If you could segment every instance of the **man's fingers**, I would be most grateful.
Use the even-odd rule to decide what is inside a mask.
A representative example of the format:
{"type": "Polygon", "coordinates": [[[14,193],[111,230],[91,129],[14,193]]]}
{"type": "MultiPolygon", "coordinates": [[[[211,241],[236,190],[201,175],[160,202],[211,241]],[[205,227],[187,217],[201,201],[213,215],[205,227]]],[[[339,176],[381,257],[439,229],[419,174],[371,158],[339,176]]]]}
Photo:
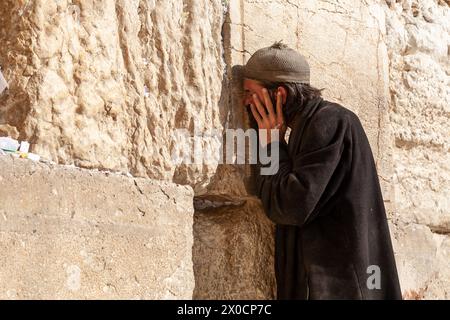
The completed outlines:
{"type": "Polygon", "coordinates": [[[271,118],[274,120],[275,120],[275,116],[272,101],[268,91],[265,87],[262,91],[263,93],[264,101],[267,111],[268,109],[269,118],[271,118]]]}
{"type": "Polygon", "coordinates": [[[277,122],[277,124],[283,124],[284,122],[284,120],[282,110],[282,97],[280,92],[278,90],[277,95],[276,104],[277,122]]]}
{"type": "Polygon", "coordinates": [[[261,116],[260,115],[253,104],[250,104],[250,107],[253,115],[259,127],[261,126],[260,124],[262,120],[261,116]]]}
{"type": "Polygon", "coordinates": [[[267,116],[267,114],[264,107],[261,103],[257,95],[255,94],[253,94],[253,98],[254,102],[262,120],[266,120],[267,116]]]}

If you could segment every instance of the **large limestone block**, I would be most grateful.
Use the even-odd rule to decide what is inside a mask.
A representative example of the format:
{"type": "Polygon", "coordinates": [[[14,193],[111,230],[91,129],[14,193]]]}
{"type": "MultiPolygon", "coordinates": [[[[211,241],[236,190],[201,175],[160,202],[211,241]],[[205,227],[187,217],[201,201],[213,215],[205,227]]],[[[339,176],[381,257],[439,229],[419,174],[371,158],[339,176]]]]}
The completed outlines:
{"type": "Polygon", "coordinates": [[[450,6],[442,1],[424,0],[420,1],[390,1],[386,7],[387,35],[386,41],[388,45],[390,61],[390,89],[392,97],[391,120],[395,138],[394,164],[395,168],[395,193],[396,205],[400,219],[426,225],[435,230],[448,233],[450,229],[450,138],[449,131],[450,109],[450,64],[448,48],[450,48],[450,6]]]}
{"type": "Polygon", "coordinates": [[[45,1],[3,0],[0,9],[0,64],[10,85],[9,93],[0,98],[0,123],[15,127],[21,138],[32,141],[34,152],[57,162],[91,168],[101,168],[130,172],[134,175],[169,180],[193,186],[201,192],[218,164],[185,166],[176,166],[170,158],[177,143],[171,132],[176,128],[186,128],[193,135],[195,125],[201,132],[214,128],[221,129],[226,119],[218,107],[224,66],[221,36],[223,10],[221,0],[156,1],[152,0],[45,1]]]}
{"type": "Polygon", "coordinates": [[[194,234],[193,257],[195,280],[194,299],[271,299],[275,298],[274,251],[274,230],[273,225],[264,214],[260,201],[252,197],[242,198],[239,202],[232,199],[209,197],[202,200],[210,201],[207,208],[196,212],[194,218],[194,234]]]}
{"type": "Polygon", "coordinates": [[[0,299],[33,299],[191,299],[194,287],[194,277],[192,259],[193,192],[191,188],[170,183],[118,175],[36,163],[28,160],[15,159],[0,155],[0,299]]]}
{"type": "MultiPolygon", "coordinates": [[[[385,31],[384,12],[378,1],[367,1],[362,6],[360,1],[349,0],[339,1],[277,1],[273,0],[249,1],[230,0],[229,9],[226,16],[224,28],[224,42],[225,60],[228,65],[244,64],[257,49],[271,45],[274,41],[281,40],[305,55],[311,66],[311,81],[314,86],[324,89],[324,98],[341,103],[358,114],[368,135],[377,165],[387,207],[391,204],[392,149],[390,128],[387,124],[388,108],[388,70],[387,51],[383,40],[385,31]]],[[[234,167],[227,170],[221,167],[218,173],[220,178],[214,180],[214,188],[222,193],[236,194],[242,190],[240,174],[248,175],[251,171],[247,168],[234,167]]],[[[227,107],[233,112],[227,125],[232,128],[247,128],[249,124],[248,114],[242,110],[242,103],[235,97],[240,93],[238,88],[231,87],[226,90],[229,96],[227,107]]],[[[227,72],[230,81],[234,81],[232,72],[227,72]]]]}
{"type": "Polygon", "coordinates": [[[450,189],[449,122],[450,92],[449,79],[450,61],[447,56],[450,43],[450,10],[448,2],[431,0],[413,1],[386,1],[386,41],[388,49],[390,65],[390,92],[392,98],[390,112],[390,118],[394,136],[394,185],[396,237],[396,252],[402,288],[407,299],[448,299],[450,290],[449,274],[450,248],[449,236],[450,228],[450,189]]]}
{"type": "Polygon", "coordinates": [[[450,255],[450,237],[434,233],[427,227],[419,224],[400,224],[397,226],[391,225],[394,235],[393,242],[402,291],[405,299],[450,299],[450,271],[449,267],[450,255]]]}

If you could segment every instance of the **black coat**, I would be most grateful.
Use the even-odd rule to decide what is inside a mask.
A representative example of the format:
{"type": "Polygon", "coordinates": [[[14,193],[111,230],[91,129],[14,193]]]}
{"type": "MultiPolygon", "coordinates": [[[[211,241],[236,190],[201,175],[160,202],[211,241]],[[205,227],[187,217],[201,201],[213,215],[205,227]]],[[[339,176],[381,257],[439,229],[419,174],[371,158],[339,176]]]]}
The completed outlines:
{"type": "MultiPolygon", "coordinates": [[[[279,148],[279,171],[272,175],[256,175],[257,194],[261,200],[266,214],[276,224],[275,265],[278,299],[401,299],[400,286],[380,186],[370,145],[358,117],[351,110],[317,97],[299,111],[288,142],[273,142],[267,146],[269,151],[272,145],[279,148]]],[[[263,165],[259,161],[256,168],[260,169],[263,165]]]]}

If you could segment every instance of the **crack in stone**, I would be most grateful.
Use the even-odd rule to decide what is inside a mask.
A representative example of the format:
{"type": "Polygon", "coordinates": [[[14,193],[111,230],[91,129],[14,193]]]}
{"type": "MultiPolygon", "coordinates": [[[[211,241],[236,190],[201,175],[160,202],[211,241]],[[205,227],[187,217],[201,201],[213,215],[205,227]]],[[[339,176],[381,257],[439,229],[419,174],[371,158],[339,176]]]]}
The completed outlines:
{"type": "Polygon", "coordinates": [[[137,207],[138,211],[140,212],[142,217],[144,217],[146,214],[146,212],[139,207],[137,207]]]}
{"type": "Polygon", "coordinates": [[[169,199],[170,199],[170,196],[166,193],[164,189],[161,188],[161,192],[169,199]]]}
{"type": "Polygon", "coordinates": [[[242,198],[238,198],[232,197],[225,195],[204,195],[200,196],[194,196],[194,208],[196,211],[200,211],[219,208],[224,207],[238,207],[244,204],[246,200],[242,198]]]}
{"type": "Polygon", "coordinates": [[[139,186],[136,180],[134,180],[134,183],[136,187],[140,194],[144,195],[144,193],[140,187],[139,186]]]}
{"type": "Polygon", "coordinates": [[[444,227],[434,226],[427,225],[427,226],[430,230],[432,233],[440,235],[449,236],[450,234],[450,229],[444,227]]]}

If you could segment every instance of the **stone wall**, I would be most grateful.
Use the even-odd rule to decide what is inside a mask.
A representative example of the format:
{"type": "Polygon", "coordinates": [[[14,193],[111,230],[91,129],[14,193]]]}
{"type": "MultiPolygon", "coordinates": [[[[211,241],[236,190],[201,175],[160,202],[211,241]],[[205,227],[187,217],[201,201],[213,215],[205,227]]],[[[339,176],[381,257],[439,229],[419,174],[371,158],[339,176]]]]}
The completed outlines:
{"type": "MultiPolygon", "coordinates": [[[[311,81],[314,86],[325,89],[323,93],[326,99],[332,100],[344,105],[359,115],[367,132],[379,170],[386,196],[386,203],[390,203],[389,181],[392,170],[391,131],[385,130],[388,117],[388,75],[387,52],[383,37],[384,31],[384,13],[379,1],[365,1],[365,5],[355,6],[355,0],[333,1],[281,1],[271,0],[251,1],[230,0],[229,9],[224,28],[224,47],[227,66],[245,63],[253,52],[262,47],[271,45],[274,41],[281,40],[305,55],[311,66],[311,81]]],[[[234,117],[231,126],[238,127],[245,127],[240,117],[234,117]]],[[[234,113],[239,113],[242,105],[230,98],[234,104],[232,109],[234,113]]],[[[231,90],[232,95],[238,93],[231,90]]]]}
{"type": "Polygon", "coordinates": [[[413,298],[450,298],[450,236],[450,137],[449,132],[450,110],[450,10],[448,1],[426,0],[416,1],[388,1],[385,8],[386,14],[387,45],[389,50],[390,72],[390,91],[391,97],[390,120],[394,135],[394,170],[393,180],[395,204],[396,244],[399,266],[403,289],[407,296],[413,298]]]}
{"type": "MultiPolygon", "coordinates": [[[[10,85],[9,91],[0,97],[0,134],[31,141],[33,151],[48,160],[90,169],[106,169],[148,179],[156,186],[172,182],[192,187],[194,193],[187,195],[184,188],[172,198],[186,204],[188,218],[192,202],[199,204],[191,222],[159,209],[160,202],[143,203],[140,209],[159,217],[166,216],[192,235],[192,273],[176,273],[176,280],[152,279],[156,292],[153,296],[127,288],[115,297],[242,298],[274,298],[273,243],[273,225],[265,216],[259,200],[254,195],[250,166],[212,163],[187,165],[173,163],[171,154],[178,145],[173,135],[174,129],[187,129],[191,135],[182,152],[192,151],[196,131],[203,134],[219,129],[249,128],[249,117],[240,102],[240,80],[232,67],[246,62],[255,50],[281,40],[305,55],[312,66],[312,85],[324,89],[325,98],[342,104],[358,114],[368,135],[375,158],[388,214],[404,293],[407,298],[428,298],[447,297],[450,286],[448,282],[449,226],[448,109],[450,96],[448,83],[449,1],[307,0],[182,0],[164,1],[142,0],[69,0],[55,1],[4,0],[0,9],[0,64],[10,85]],[[182,284],[186,287],[168,290],[168,283],[182,284]]],[[[70,255],[59,249],[47,257],[82,269],[81,262],[68,264],[67,259],[84,260],[82,254],[70,255]]],[[[103,293],[92,289],[89,281],[75,294],[61,293],[60,297],[94,297],[103,293]]],[[[46,230],[29,255],[50,248],[51,229],[46,230]]],[[[169,232],[160,241],[180,243],[187,239],[185,233],[169,232]]],[[[113,198],[107,210],[102,211],[101,219],[106,219],[122,205],[113,198]]],[[[63,214],[72,204],[61,202],[51,210],[63,214]]],[[[139,270],[152,274],[166,265],[158,264],[139,270]]],[[[214,140],[203,139],[202,149],[215,147],[214,140]]],[[[33,297],[48,297],[45,287],[33,297]]],[[[71,173],[82,178],[86,171],[75,170],[71,173]]],[[[79,246],[75,234],[68,245],[79,246]]],[[[146,242],[143,237],[130,245],[137,246],[146,242]]],[[[132,179],[119,181],[127,188],[132,179]]],[[[34,236],[25,229],[23,239],[34,236]]],[[[62,225],[69,227],[71,220],[61,220],[62,225]]],[[[114,272],[122,272],[119,261],[114,272]]],[[[5,245],[15,247],[7,237],[5,245]]]]}
{"type": "MultiPolygon", "coordinates": [[[[387,51],[383,41],[383,9],[376,1],[369,1],[366,6],[354,7],[354,1],[247,1],[231,0],[226,14],[223,34],[227,81],[224,91],[223,109],[231,114],[224,128],[249,128],[248,116],[239,100],[239,80],[230,67],[245,63],[253,52],[278,40],[282,40],[305,55],[312,65],[312,84],[320,88],[325,88],[324,94],[325,98],[339,102],[359,115],[366,129],[374,154],[384,189],[386,208],[391,206],[390,177],[392,170],[391,132],[385,129],[388,118],[388,86],[387,51]],[[317,32],[325,27],[327,32],[317,32]]],[[[203,298],[274,298],[273,291],[268,289],[274,284],[274,269],[270,262],[272,258],[273,233],[264,228],[270,223],[265,216],[259,200],[251,196],[254,192],[249,177],[251,170],[245,166],[224,165],[219,167],[208,188],[209,200],[214,203],[215,194],[225,194],[236,202],[245,201],[241,209],[224,206],[196,213],[194,249],[194,266],[197,266],[195,296],[203,298]],[[263,241],[257,248],[245,244],[258,242],[263,241]],[[237,236],[242,229],[241,237],[237,236]]]]}
{"type": "Polygon", "coordinates": [[[21,138],[33,143],[33,151],[50,160],[82,167],[126,171],[134,175],[167,180],[193,185],[198,193],[215,170],[215,166],[174,166],[171,161],[172,129],[185,128],[193,132],[195,124],[201,130],[212,128],[222,129],[220,110],[218,104],[221,92],[223,66],[221,34],[223,9],[220,0],[157,1],[115,0],[84,1],[4,0],[0,9],[0,40],[2,44],[0,51],[0,62],[11,85],[9,95],[1,98],[0,123],[6,123],[15,128],[21,138]]]}

